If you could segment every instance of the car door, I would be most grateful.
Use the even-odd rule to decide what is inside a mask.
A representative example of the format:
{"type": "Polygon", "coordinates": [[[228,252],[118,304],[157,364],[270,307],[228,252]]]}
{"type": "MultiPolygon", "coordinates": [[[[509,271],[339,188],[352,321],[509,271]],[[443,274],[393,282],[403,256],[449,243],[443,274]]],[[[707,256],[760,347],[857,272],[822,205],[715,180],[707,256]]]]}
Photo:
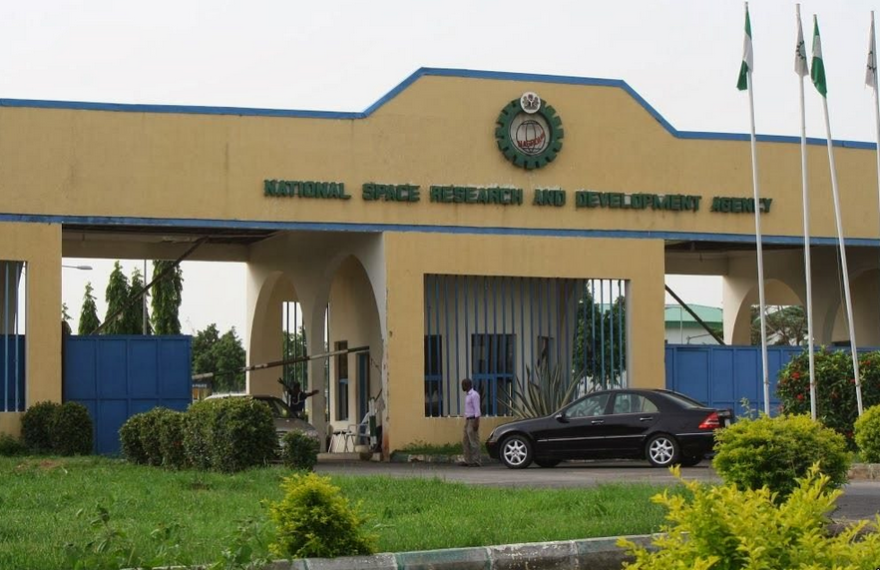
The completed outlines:
{"type": "Polygon", "coordinates": [[[626,391],[615,392],[610,411],[605,419],[606,435],[602,441],[607,455],[623,457],[640,454],[646,435],[659,421],[659,409],[649,398],[642,394],[626,391]]]}
{"type": "Polygon", "coordinates": [[[601,439],[605,437],[605,418],[611,398],[611,392],[604,392],[587,396],[575,402],[557,414],[555,425],[547,429],[545,433],[537,436],[544,439],[544,448],[548,451],[548,455],[559,458],[577,458],[588,457],[593,451],[602,447],[601,439]]]}

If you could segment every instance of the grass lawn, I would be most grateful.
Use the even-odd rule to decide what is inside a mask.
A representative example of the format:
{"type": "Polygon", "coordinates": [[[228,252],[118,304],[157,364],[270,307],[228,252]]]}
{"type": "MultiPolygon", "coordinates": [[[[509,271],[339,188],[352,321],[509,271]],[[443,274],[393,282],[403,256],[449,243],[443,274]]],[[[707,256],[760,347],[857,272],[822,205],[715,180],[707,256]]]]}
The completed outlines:
{"type": "MultiPolygon", "coordinates": [[[[98,457],[80,458],[0,458],[0,568],[39,570],[61,570],[65,568],[64,545],[69,542],[83,546],[97,535],[89,524],[99,504],[109,511],[109,526],[122,532],[143,552],[154,551],[150,533],[166,524],[179,528],[180,563],[214,562],[243,518],[266,520],[266,510],[260,502],[281,499],[280,480],[290,472],[278,466],[231,475],[192,471],[171,472],[98,457]]],[[[378,551],[402,551],[648,533],[659,529],[664,511],[648,499],[662,488],[648,485],[611,485],[594,488],[549,490],[488,488],[433,480],[351,476],[332,478],[335,483],[370,516],[370,527],[378,536],[378,551]]]]}

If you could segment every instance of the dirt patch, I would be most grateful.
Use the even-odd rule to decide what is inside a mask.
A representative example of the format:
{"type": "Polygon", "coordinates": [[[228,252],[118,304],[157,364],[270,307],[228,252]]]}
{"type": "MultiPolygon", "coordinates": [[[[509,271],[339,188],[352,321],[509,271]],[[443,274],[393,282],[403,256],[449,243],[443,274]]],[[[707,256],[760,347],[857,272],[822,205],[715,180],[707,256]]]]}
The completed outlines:
{"type": "Polygon", "coordinates": [[[58,460],[48,459],[43,459],[39,460],[28,460],[16,466],[14,471],[20,472],[36,468],[42,470],[47,471],[63,467],[63,462],[58,460]]]}

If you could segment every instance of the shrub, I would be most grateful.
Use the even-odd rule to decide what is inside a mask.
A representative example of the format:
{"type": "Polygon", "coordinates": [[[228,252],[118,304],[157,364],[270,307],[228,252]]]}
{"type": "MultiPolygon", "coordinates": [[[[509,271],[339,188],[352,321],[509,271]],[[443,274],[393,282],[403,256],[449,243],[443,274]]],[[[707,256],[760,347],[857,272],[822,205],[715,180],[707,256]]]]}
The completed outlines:
{"type": "Polygon", "coordinates": [[[46,401],[37,403],[26,411],[22,417],[22,441],[31,453],[48,453],[52,451],[51,427],[52,420],[60,404],[53,402],[46,401]]]}
{"type": "Polygon", "coordinates": [[[144,413],[132,415],[119,430],[122,454],[129,462],[137,464],[147,464],[148,458],[141,442],[141,433],[144,422],[144,413]]]}
{"type": "Polygon", "coordinates": [[[220,400],[205,400],[194,403],[190,406],[185,414],[183,440],[184,453],[188,464],[198,469],[206,470],[211,468],[210,439],[215,409],[220,400]]]}
{"type": "Polygon", "coordinates": [[[637,570],[689,570],[762,568],[773,569],[825,569],[855,570],[875,567],[880,556],[880,533],[872,533],[856,538],[869,522],[861,521],[834,537],[829,537],[825,530],[826,517],[834,508],[841,491],[828,489],[831,481],[814,467],[797,484],[789,496],[778,505],[769,488],[741,490],[730,484],[718,487],[704,486],[694,481],[682,481],[692,497],[666,492],[652,499],[668,508],[667,518],[669,522],[653,540],[656,553],[621,538],[618,544],[629,549],[636,560],[625,568],[637,570]]]}
{"type": "Polygon", "coordinates": [[[726,483],[731,483],[742,489],[758,489],[765,485],[781,499],[790,494],[797,486],[797,479],[805,477],[813,464],[818,463],[823,474],[828,476],[830,485],[836,488],[844,485],[851,459],[843,436],[805,416],[782,416],[774,418],[762,416],[757,419],[744,419],[716,433],[716,455],[713,461],[713,466],[726,483]]]}
{"type": "Polygon", "coordinates": [[[76,402],[65,402],[54,412],[50,425],[50,435],[53,452],[66,456],[91,454],[93,450],[93,422],[86,407],[76,402]]]}
{"type": "Polygon", "coordinates": [[[339,489],[331,484],[329,479],[310,473],[303,475],[297,474],[285,479],[282,485],[285,495],[282,501],[269,505],[270,516],[276,525],[276,542],[269,545],[272,553],[280,557],[303,558],[313,557],[330,558],[341,556],[372,554],[375,550],[375,537],[367,534],[363,527],[367,519],[352,508],[339,489]]]}
{"type": "Polygon", "coordinates": [[[856,420],[854,428],[856,442],[860,451],[862,460],[869,463],[880,463],[880,406],[874,406],[865,410],[863,415],[856,420]]]}
{"type": "Polygon", "coordinates": [[[186,456],[184,452],[183,441],[185,415],[183,413],[169,410],[158,418],[158,428],[162,461],[162,465],[169,468],[180,469],[187,466],[186,456]]]}
{"type": "Polygon", "coordinates": [[[281,458],[284,465],[290,468],[300,470],[311,471],[317,463],[317,458],[319,443],[313,438],[300,431],[296,430],[286,433],[282,439],[281,446],[281,458]]]}
{"type": "Polygon", "coordinates": [[[10,457],[27,454],[27,449],[21,440],[9,434],[4,433],[0,433],[0,457],[10,457]]]}
{"type": "Polygon", "coordinates": [[[165,417],[169,415],[177,413],[167,408],[161,407],[156,407],[142,414],[143,417],[139,425],[140,429],[140,442],[149,465],[158,466],[163,465],[163,455],[161,435],[161,427],[165,417]]]}
{"type": "MultiPolygon", "coordinates": [[[[814,359],[817,381],[817,413],[823,424],[844,435],[850,449],[855,449],[854,432],[854,423],[858,416],[852,359],[849,352],[823,349],[815,353],[814,359]]],[[[809,368],[808,353],[804,352],[792,360],[780,371],[777,390],[783,413],[790,414],[810,414],[809,368]]],[[[859,360],[863,404],[865,408],[880,404],[880,352],[860,353],[859,360]]]]}
{"type": "Polygon", "coordinates": [[[211,420],[209,436],[210,462],[212,468],[223,472],[234,472],[252,467],[266,464],[274,458],[278,442],[271,410],[265,403],[249,398],[226,398],[216,400],[211,420]]]}

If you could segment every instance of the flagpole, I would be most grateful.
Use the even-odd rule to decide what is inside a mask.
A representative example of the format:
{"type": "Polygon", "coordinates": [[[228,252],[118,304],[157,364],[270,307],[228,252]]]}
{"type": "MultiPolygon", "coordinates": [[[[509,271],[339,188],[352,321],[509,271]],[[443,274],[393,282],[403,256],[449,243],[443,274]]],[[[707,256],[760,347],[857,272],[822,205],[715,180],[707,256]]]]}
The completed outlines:
{"type": "MultiPolygon", "coordinates": [[[[827,138],[827,144],[832,185],[832,189],[839,246],[841,258],[841,270],[843,275],[845,304],[847,313],[851,349],[854,371],[854,378],[856,389],[858,416],[863,415],[863,408],[857,348],[854,325],[847,261],[842,224],[837,176],[834,158],[832,136],[827,101],[827,95],[823,95],[822,99],[827,138]]],[[[817,18],[814,14],[814,25],[817,32],[818,30],[817,18]]]]}
{"type": "MultiPolygon", "coordinates": [[[[877,162],[878,182],[878,204],[880,204],[880,98],[878,98],[878,82],[876,70],[876,48],[875,31],[874,12],[872,9],[871,14],[870,36],[869,40],[868,73],[870,74],[871,86],[873,89],[873,96],[875,115],[875,123],[877,147],[876,158],[877,162]]],[[[880,213],[880,207],[877,212],[880,213]]]]}
{"type": "Polygon", "coordinates": [[[801,153],[804,249],[806,292],[806,303],[808,334],[808,353],[810,381],[810,394],[811,418],[815,421],[817,417],[817,396],[816,391],[812,299],[812,280],[811,267],[809,203],[805,111],[805,99],[804,78],[806,74],[806,55],[803,38],[800,8],[800,4],[796,4],[796,9],[798,32],[798,44],[796,48],[796,69],[799,79],[799,88],[801,131],[801,153]]]}
{"type": "MultiPolygon", "coordinates": [[[[770,416],[770,398],[768,364],[766,326],[764,276],[761,224],[760,220],[761,212],[761,205],[759,197],[759,188],[757,163],[755,118],[754,114],[753,77],[751,66],[747,70],[748,89],[751,127],[751,148],[752,170],[755,219],[759,300],[759,308],[761,327],[762,364],[764,407],[765,414],[770,416]]],[[[748,20],[748,1],[745,5],[748,20]]]]}

